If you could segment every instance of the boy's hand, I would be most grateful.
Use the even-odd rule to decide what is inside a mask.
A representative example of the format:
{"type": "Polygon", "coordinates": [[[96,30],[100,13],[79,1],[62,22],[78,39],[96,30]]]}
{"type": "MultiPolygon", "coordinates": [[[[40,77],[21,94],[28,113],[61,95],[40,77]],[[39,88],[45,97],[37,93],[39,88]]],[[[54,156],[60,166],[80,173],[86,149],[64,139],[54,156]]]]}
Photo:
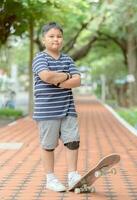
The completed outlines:
{"type": "Polygon", "coordinates": [[[78,87],[81,85],[81,79],[80,75],[76,74],[72,76],[73,77],[59,84],[58,87],[63,88],[69,88],[67,89],[78,87]]]}
{"type": "Polygon", "coordinates": [[[66,80],[69,78],[69,74],[64,72],[58,72],[54,71],[42,70],[43,71],[39,72],[39,77],[40,77],[42,81],[52,84],[57,85],[57,84],[66,80]]]}
{"type": "MultiPolygon", "coordinates": [[[[72,76],[72,75],[68,73],[64,72],[65,73],[67,74],[67,77],[65,81],[73,77],[72,76]]],[[[59,87],[61,83],[65,82],[63,81],[64,82],[60,82],[55,85],[58,87],[59,87]]]]}

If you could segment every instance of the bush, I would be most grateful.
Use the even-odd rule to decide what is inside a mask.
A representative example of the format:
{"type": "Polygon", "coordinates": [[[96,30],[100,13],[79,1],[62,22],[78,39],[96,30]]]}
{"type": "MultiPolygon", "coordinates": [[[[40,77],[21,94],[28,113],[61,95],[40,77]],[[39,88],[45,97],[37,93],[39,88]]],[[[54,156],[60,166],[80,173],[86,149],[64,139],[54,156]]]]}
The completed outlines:
{"type": "Polygon", "coordinates": [[[117,113],[123,118],[130,124],[133,126],[136,126],[137,124],[137,108],[134,108],[130,109],[121,109],[117,110],[117,113]]]}
{"type": "Polygon", "coordinates": [[[8,118],[17,119],[23,116],[23,111],[9,108],[4,108],[0,109],[0,118],[8,118]]]}

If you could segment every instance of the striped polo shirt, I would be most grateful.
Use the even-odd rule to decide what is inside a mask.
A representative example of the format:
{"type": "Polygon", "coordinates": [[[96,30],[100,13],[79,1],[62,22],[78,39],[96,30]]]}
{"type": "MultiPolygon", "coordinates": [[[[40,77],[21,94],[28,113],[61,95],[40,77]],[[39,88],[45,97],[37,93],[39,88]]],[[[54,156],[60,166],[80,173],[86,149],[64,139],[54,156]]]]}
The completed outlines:
{"type": "Polygon", "coordinates": [[[57,119],[62,118],[68,115],[70,115],[76,117],[77,115],[75,108],[72,91],[71,89],[66,89],[60,88],[52,84],[46,83],[48,82],[43,82],[38,75],[40,71],[45,70],[49,70],[59,72],[67,72],[71,74],[72,75],[77,74],[81,75],[75,66],[75,65],[73,61],[69,56],[65,54],[61,54],[59,58],[57,60],[43,51],[37,54],[33,61],[33,65],[32,65],[34,76],[34,108],[33,119],[38,120],[42,120],[57,119]]]}

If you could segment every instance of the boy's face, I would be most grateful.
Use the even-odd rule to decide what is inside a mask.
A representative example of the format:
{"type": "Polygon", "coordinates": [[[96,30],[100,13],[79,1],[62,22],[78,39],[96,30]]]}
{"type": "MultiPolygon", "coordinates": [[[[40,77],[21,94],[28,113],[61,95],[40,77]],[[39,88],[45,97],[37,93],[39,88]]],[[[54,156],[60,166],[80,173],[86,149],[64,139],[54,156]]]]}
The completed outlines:
{"type": "Polygon", "coordinates": [[[43,38],[43,43],[45,46],[47,50],[55,51],[59,51],[62,47],[63,41],[63,35],[62,33],[59,29],[54,28],[50,29],[47,33],[46,32],[43,38]]]}

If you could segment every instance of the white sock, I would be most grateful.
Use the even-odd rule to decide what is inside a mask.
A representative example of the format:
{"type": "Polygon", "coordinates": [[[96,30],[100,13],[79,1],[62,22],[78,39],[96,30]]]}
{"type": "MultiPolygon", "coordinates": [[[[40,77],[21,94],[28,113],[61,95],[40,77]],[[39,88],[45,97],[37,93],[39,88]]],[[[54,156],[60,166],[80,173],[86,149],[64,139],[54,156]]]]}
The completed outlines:
{"type": "Polygon", "coordinates": [[[73,172],[69,172],[68,175],[68,179],[72,179],[70,178],[72,177],[78,172],[76,171],[71,171],[73,172]]]}
{"type": "Polygon", "coordinates": [[[48,173],[47,176],[47,181],[53,180],[55,177],[54,173],[48,173]]]}

